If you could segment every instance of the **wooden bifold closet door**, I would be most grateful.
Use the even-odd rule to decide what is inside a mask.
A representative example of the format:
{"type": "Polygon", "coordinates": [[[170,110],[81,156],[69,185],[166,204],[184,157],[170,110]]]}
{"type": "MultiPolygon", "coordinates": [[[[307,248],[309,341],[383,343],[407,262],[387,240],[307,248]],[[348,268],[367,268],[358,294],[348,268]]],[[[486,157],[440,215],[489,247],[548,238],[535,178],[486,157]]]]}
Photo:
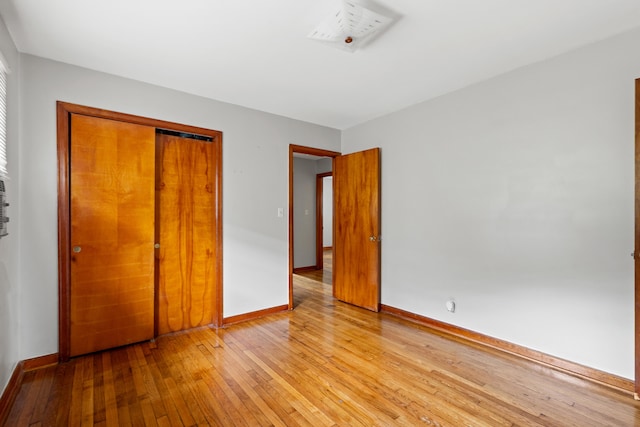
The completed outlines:
{"type": "Polygon", "coordinates": [[[219,326],[222,322],[222,252],[221,193],[222,133],[216,131],[59,102],[58,107],[59,239],[59,355],[61,360],[80,355],[151,339],[160,334],[206,325],[219,326]]]}

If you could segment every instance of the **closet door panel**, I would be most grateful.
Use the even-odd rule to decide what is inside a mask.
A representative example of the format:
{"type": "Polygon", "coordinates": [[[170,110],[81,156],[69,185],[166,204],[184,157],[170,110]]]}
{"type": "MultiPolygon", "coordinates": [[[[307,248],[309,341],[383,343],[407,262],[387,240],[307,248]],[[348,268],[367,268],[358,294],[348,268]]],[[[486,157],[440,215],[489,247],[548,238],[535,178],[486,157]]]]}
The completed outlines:
{"type": "Polygon", "coordinates": [[[157,187],[159,206],[159,223],[158,230],[160,247],[159,253],[158,314],[158,335],[214,323],[216,310],[216,254],[215,236],[216,230],[215,211],[215,182],[214,147],[212,142],[158,133],[157,143],[161,173],[157,187]]]}
{"type": "Polygon", "coordinates": [[[155,201],[154,189],[155,171],[155,128],[76,114],[71,116],[70,161],[70,236],[72,249],[70,275],[70,355],[74,356],[154,338],[154,223],[155,201]]]}

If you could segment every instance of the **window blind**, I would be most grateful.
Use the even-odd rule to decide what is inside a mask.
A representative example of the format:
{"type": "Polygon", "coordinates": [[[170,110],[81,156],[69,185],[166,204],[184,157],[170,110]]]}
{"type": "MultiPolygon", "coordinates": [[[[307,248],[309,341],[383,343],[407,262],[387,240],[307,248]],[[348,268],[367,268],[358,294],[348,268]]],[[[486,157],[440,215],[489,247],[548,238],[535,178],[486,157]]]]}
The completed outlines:
{"type": "Polygon", "coordinates": [[[5,69],[0,61],[0,179],[8,178],[7,165],[7,74],[5,69]]]}

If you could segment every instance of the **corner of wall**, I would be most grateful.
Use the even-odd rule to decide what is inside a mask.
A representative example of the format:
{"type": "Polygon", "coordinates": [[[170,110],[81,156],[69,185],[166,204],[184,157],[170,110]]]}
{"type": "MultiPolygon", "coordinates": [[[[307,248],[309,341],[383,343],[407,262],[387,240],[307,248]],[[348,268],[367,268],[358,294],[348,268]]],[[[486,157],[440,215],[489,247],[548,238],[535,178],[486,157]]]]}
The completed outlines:
{"type": "Polygon", "coordinates": [[[8,215],[10,219],[8,226],[9,235],[0,239],[0,394],[5,390],[19,362],[20,357],[19,318],[19,254],[19,228],[20,224],[19,217],[19,163],[20,91],[20,55],[15,45],[3,18],[0,16],[0,51],[10,71],[7,76],[7,143],[8,165],[10,179],[6,180],[7,202],[11,204],[8,209],[8,215]]]}

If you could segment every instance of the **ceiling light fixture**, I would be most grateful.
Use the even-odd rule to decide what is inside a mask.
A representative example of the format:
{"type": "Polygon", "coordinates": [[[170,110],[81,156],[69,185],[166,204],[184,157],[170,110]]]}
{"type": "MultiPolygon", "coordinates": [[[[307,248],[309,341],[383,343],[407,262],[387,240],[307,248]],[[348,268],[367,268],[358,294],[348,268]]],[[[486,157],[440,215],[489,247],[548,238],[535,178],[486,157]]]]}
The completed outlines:
{"type": "Polygon", "coordinates": [[[361,47],[391,23],[392,19],[364,7],[352,1],[342,0],[340,9],[318,25],[308,36],[310,38],[331,46],[352,52],[361,47]]]}

